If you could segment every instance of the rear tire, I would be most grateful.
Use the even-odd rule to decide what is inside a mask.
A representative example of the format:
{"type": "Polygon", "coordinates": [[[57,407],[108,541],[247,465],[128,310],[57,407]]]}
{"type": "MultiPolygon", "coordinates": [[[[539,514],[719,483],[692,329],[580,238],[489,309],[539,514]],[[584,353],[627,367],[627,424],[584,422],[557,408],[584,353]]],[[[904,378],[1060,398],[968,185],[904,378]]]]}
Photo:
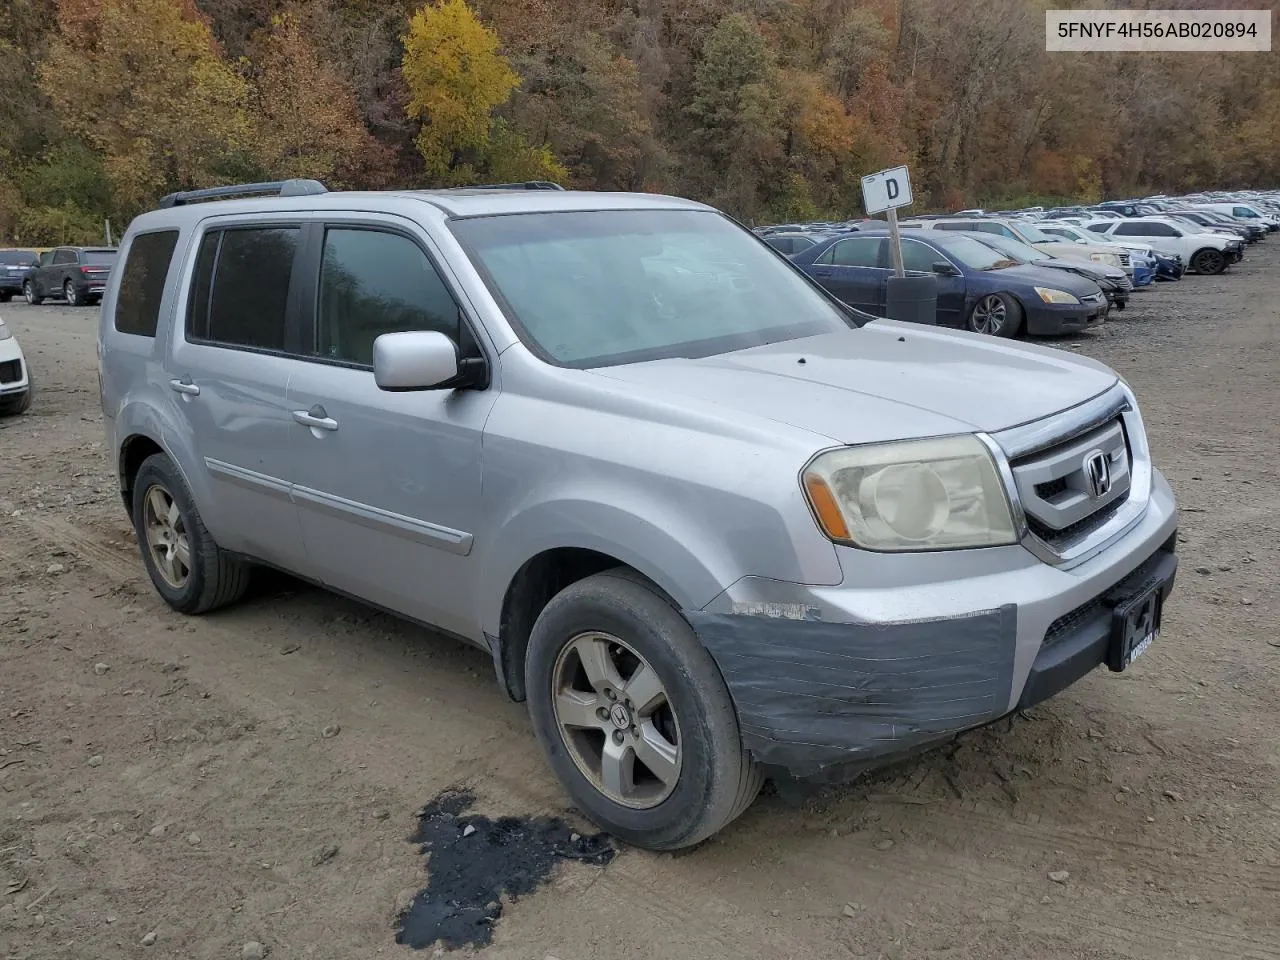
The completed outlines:
{"type": "Polygon", "coordinates": [[[33,281],[28,280],[23,282],[23,293],[27,303],[33,306],[40,305],[43,301],[43,297],[37,295],[33,281]]]}
{"type": "Polygon", "coordinates": [[[79,292],[70,279],[64,283],[63,294],[64,292],[64,298],[69,306],[76,307],[84,305],[84,301],[79,292]]]}
{"type": "Polygon", "coordinates": [[[144,563],[155,588],[172,608],[185,614],[201,614],[240,600],[248,587],[250,568],[242,561],[227,554],[219,548],[202,521],[183,477],[171,460],[165,454],[153,454],[143,462],[132,484],[132,511],[135,531],[144,563]]]}
{"type": "Polygon", "coordinates": [[[607,832],[633,845],[654,850],[675,850],[695,845],[730,823],[752,803],[761,788],[762,772],[743,746],[733,703],[716,664],[677,609],[651,583],[628,569],[617,568],[577,581],[552,598],[537,619],[530,638],[525,673],[529,711],[538,738],[551,766],[578,807],[607,832]],[[618,757],[612,778],[605,768],[608,756],[618,757]]]}

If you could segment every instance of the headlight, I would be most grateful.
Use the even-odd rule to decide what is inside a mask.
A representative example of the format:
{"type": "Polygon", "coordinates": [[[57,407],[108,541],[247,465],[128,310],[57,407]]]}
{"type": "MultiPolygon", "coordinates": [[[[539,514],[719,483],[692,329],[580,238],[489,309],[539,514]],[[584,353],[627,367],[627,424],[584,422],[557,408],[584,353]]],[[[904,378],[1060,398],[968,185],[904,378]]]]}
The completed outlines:
{"type": "Polygon", "coordinates": [[[0,340],[6,340],[12,338],[13,334],[4,321],[0,318],[0,340]]]}
{"type": "Polygon", "coordinates": [[[1073,295],[1068,292],[1052,288],[1037,287],[1034,288],[1036,292],[1045,303],[1055,304],[1078,304],[1080,301],[1073,295]]]}
{"type": "Polygon", "coordinates": [[[1112,266],[1120,266],[1121,262],[1119,256],[1109,253],[1094,253],[1090,255],[1090,261],[1102,263],[1112,266]]]}
{"type": "Polygon", "coordinates": [[[829,451],[816,457],[803,472],[802,481],[809,504],[823,532],[834,541],[875,551],[911,551],[955,549],[1016,544],[1017,540],[1010,504],[990,451],[972,434],[860,446],[829,451]]]}

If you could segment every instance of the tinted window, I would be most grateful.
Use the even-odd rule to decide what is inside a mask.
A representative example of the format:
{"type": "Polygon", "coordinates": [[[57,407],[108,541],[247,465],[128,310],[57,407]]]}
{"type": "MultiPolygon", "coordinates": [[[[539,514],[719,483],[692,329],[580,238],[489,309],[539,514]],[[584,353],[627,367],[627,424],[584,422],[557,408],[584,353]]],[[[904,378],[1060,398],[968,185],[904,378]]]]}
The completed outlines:
{"type": "Polygon", "coordinates": [[[54,255],[52,263],[56,265],[67,264],[72,264],[76,263],[76,255],[74,251],[68,250],[57,250],[54,255]]]}
{"type": "Polygon", "coordinates": [[[380,334],[416,330],[428,330],[442,332],[458,343],[460,336],[460,311],[434,266],[415,242],[403,236],[371,230],[334,228],[326,231],[320,284],[315,355],[365,365],[372,365],[374,341],[380,334]]]}
{"type": "Polygon", "coordinates": [[[177,230],[137,235],[133,240],[125,262],[116,304],[114,323],[117,330],[124,333],[150,337],[155,337],[161,301],[172,257],[179,234],[177,230]]]}
{"type": "Polygon", "coordinates": [[[828,261],[837,265],[861,267],[877,267],[881,242],[880,238],[854,238],[840,241],[832,249],[832,259],[828,261]]]}
{"type": "Polygon", "coordinates": [[[109,266],[114,264],[117,258],[117,251],[85,251],[82,255],[82,262],[86,265],[101,266],[105,265],[109,266]]]}
{"type": "Polygon", "coordinates": [[[935,229],[948,230],[962,230],[966,231],[975,229],[976,225],[971,222],[963,221],[940,221],[935,224],[935,229]]]}
{"type": "Polygon", "coordinates": [[[27,251],[23,250],[15,251],[0,251],[0,265],[12,265],[27,266],[36,264],[38,261],[38,256],[32,251],[27,251]]]}
{"type": "Polygon", "coordinates": [[[674,357],[699,357],[851,328],[853,322],[791,266],[762,247],[757,238],[716,212],[654,209],[515,214],[453,220],[449,224],[522,337],[553,362],[582,368],[674,357]]]}
{"type": "Polygon", "coordinates": [[[230,345],[282,351],[285,343],[286,308],[294,258],[299,240],[299,229],[295,227],[271,227],[267,228],[229,229],[207,235],[202,242],[192,294],[188,331],[193,337],[230,345]]]}
{"type": "Polygon", "coordinates": [[[1126,235],[1143,236],[1152,235],[1151,224],[1130,221],[1119,224],[1113,232],[1117,235],[1126,235]]]}
{"type": "Polygon", "coordinates": [[[924,243],[904,238],[902,245],[903,264],[905,270],[929,273],[933,273],[933,263],[946,259],[924,243]]]}
{"type": "Polygon", "coordinates": [[[53,263],[54,251],[46,251],[40,254],[39,262],[41,266],[47,266],[53,263]]]}

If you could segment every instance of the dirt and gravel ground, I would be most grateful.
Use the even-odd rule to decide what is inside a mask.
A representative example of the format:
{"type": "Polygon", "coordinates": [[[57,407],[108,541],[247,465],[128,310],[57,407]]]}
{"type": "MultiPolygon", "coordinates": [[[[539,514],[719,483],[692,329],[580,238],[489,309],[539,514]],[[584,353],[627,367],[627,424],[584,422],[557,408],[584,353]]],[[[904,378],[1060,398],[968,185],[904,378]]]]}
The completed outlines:
{"type": "MultiPolygon", "coordinates": [[[[1276,474],[1280,435],[1280,238],[1270,239],[1227,275],[1153,287],[1097,332],[1060,345],[1113,363],[1138,391],[1159,461],[1183,503],[1181,579],[1157,645],[1123,676],[1100,671],[1041,707],[797,811],[766,795],[739,822],[701,848],[678,857],[623,850],[606,866],[561,863],[549,884],[505,907],[483,956],[495,960],[830,958],[1280,958],[1280,597],[1280,479],[1276,474]]],[[[522,707],[505,701],[483,654],[279,576],[264,577],[248,603],[202,620],[170,613],[146,581],[103,449],[95,372],[95,309],[10,304],[0,309],[21,340],[40,385],[30,414],[0,423],[0,958],[235,958],[253,940],[275,958],[418,956],[394,941],[396,907],[426,884],[426,860],[409,841],[421,806],[450,786],[472,790],[479,814],[576,818],[541,758],[522,707]]]]}

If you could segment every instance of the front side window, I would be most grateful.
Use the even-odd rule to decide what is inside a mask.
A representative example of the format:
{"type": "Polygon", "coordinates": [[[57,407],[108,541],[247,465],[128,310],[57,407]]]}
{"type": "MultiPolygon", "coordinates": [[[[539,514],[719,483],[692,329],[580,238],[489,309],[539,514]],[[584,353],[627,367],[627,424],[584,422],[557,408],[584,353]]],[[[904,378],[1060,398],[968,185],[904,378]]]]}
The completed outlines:
{"type": "Polygon", "coordinates": [[[919,241],[904,239],[901,246],[904,270],[925,273],[933,273],[933,263],[946,259],[930,247],[919,241]]]}
{"type": "Polygon", "coordinates": [[[176,230],[139,234],[133,239],[126,258],[116,303],[114,321],[115,329],[123,333],[149,337],[155,337],[161,303],[172,258],[179,234],[176,230]]]}
{"type": "Polygon", "coordinates": [[[856,322],[792,266],[766,249],[759,239],[715,211],[644,209],[513,214],[456,219],[449,225],[523,340],[548,361],[565,366],[586,368],[677,357],[700,357],[852,328],[856,322]]]}
{"type": "Polygon", "coordinates": [[[299,241],[299,227],[272,227],[230,228],[206,233],[198,254],[188,318],[188,334],[193,338],[223,345],[282,352],[285,347],[286,311],[294,261],[299,241]]]}
{"type": "Polygon", "coordinates": [[[461,316],[457,305],[433,264],[416,243],[403,235],[367,229],[328,228],[325,237],[318,302],[318,319],[314,354],[323,358],[369,366],[373,363],[373,343],[380,334],[409,331],[439,331],[457,343],[460,339],[461,316]]]}

